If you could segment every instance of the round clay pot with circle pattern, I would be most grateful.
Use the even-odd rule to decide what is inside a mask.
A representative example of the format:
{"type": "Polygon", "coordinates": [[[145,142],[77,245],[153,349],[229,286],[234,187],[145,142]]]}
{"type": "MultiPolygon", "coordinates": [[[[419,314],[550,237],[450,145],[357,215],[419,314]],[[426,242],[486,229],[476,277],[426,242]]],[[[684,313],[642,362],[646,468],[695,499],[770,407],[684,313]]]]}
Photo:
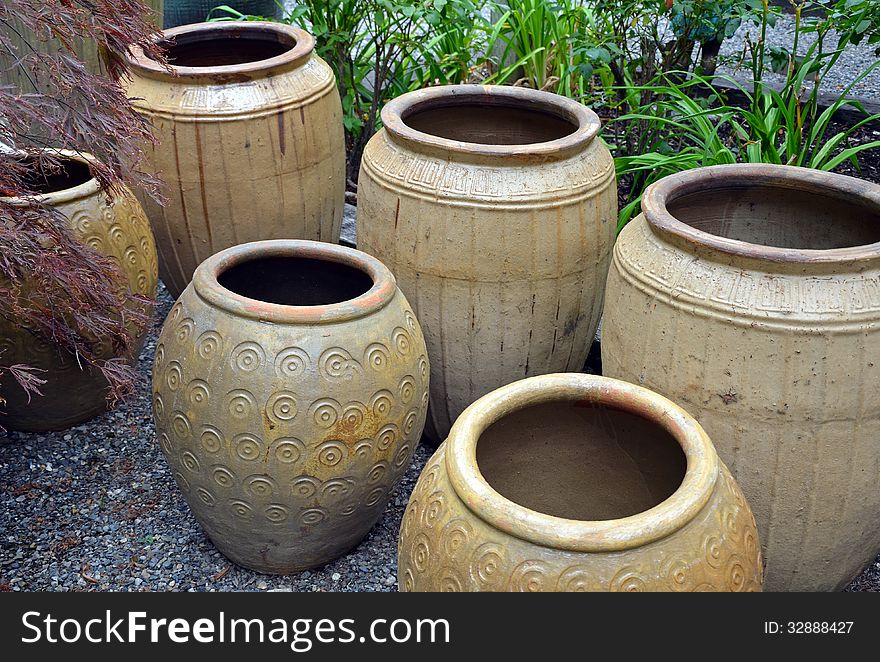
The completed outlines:
{"type": "Polygon", "coordinates": [[[355,546],[376,522],[413,455],[423,429],[427,407],[429,368],[424,340],[416,318],[389,270],[380,261],[356,250],[320,242],[277,240],[250,243],[224,250],[202,263],[166,320],[157,345],[153,376],[154,414],[160,446],[190,507],[216,546],[235,563],[263,572],[284,574],[317,566],[336,558],[355,546]]]}
{"type": "MultiPolygon", "coordinates": [[[[71,237],[109,257],[121,270],[118,286],[149,299],[155,298],[158,276],[158,263],[155,243],[147,217],[135,197],[126,189],[109,197],[89,171],[88,163],[93,157],[72,151],[54,150],[62,169],[44,178],[35,179],[34,189],[41,193],[33,199],[0,198],[3,204],[26,206],[36,203],[50,205],[68,220],[71,237]]],[[[59,351],[57,347],[8,320],[0,318],[0,361],[4,365],[24,364],[41,370],[38,376],[47,382],[39,387],[43,396],[29,396],[15,385],[2,390],[5,401],[0,408],[0,424],[3,428],[26,431],[66,430],[107,410],[107,381],[98,371],[85,366],[72,354],[59,351]]],[[[124,358],[131,361],[139,355],[147,329],[130,326],[136,342],[124,358]]],[[[104,347],[101,352],[103,358],[110,359],[117,355],[111,347],[104,347]]],[[[0,290],[5,285],[0,278],[0,290]]]]}
{"type": "Polygon", "coordinates": [[[582,374],[554,374],[524,379],[496,390],[475,402],[458,418],[448,437],[427,464],[415,487],[404,515],[399,542],[398,579],[401,591],[758,591],[762,585],[762,561],[755,523],[749,506],[700,425],[676,404],[646,389],[617,380],[582,374]]]}

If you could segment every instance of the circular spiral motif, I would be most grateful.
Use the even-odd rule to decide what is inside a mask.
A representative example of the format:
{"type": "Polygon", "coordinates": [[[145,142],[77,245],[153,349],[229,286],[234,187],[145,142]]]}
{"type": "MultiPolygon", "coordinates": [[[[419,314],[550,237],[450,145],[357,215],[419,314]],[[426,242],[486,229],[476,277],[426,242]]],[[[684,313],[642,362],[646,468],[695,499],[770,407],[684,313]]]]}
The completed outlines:
{"type": "Polygon", "coordinates": [[[321,491],[321,498],[330,501],[335,501],[343,498],[352,493],[354,486],[354,482],[348,479],[331,479],[323,484],[321,491]]]}
{"type": "Polygon", "coordinates": [[[178,438],[187,439],[191,436],[191,426],[187,417],[181,412],[177,412],[172,415],[171,426],[172,431],[178,438]]]}
{"type": "Polygon", "coordinates": [[[429,366],[428,361],[426,356],[423,355],[418,358],[418,368],[421,380],[424,382],[427,382],[429,378],[429,366]]]}
{"type": "Polygon", "coordinates": [[[188,480],[184,475],[179,472],[175,472],[174,477],[180,488],[183,493],[188,494],[190,490],[190,484],[188,480]]]}
{"type": "Polygon", "coordinates": [[[186,396],[189,403],[194,406],[200,406],[206,404],[210,397],[210,392],[208,384],[204,380],[198,379],[194,379],[188,384],[186,396]]]}
{"type": "Polygon", "coordinates": [[[413,592],[415,585],[414,578],[411,570],[408,567],[404,572],[404,577],[402,585],[402,591],[407,592],[413,592]]]}
{"type": "Polygon", "coordinates": [[[722,515],[725,527],[730,534],[735,537],[738,537],[739,533],[739,528],[737,518],[737,511],[725,511],[722,515]]]}
{"type": "Polygon", "coordinates": [[[235,484],[235,476],[230,470],[222,466],[214,467],[213,474],[213,478],[216,484],[224,488],[232,488],[235,484]]]}
{"type": "Polygon", "coordinates": [[[154,372],[157,372],[159,368],[161,368],[165,358],[165,351],[163,343],[159,343],[156,347],[154,359],[154,372]]]}
{"type": "Polygon", "coordinates": [[[418,572],[422,573],[426,571],[431,559],[431,548],[429,539],[424,533],[420,533],[415,536],[413,542],[411,556],[412,561],[415,568],[418,572]]]}
{"type": "Polygon", "coordinates": [[[389,391],[384,389],[377,392],[370,400],[370,408],[374,415],[379,418],[385,418],[390,415],[393,404],[393,394],[389,391]]]}
{"type": "Polygon", "coordinates": [[[125,251],[124,256],[125,260],[132,266],[136,266],[138,261],[138,252],[134,246],[129,246],[125,251]]]}
{"type": "Polygon", "coordinates": [[[198,474],[201,470],[200,463],[194,454],[189,451],[184,451],[181,455],[181,461],[184,467],[193,474],[198,474]]]}
{"type": "Polygon", "coordinates": [[[95,250],[102,253],[106,253],[102,239],[96,236],[91,236],[93,237],[89,237],[82,242],[83,243],[95,250]]]}
{"type": "Polygon", "coordinates": [[[255,461],[261,457],[261,441],[256,437],[247,433],[243,433],[236,436],[233,440],[233,444],[235,448],[236,455],[241,459],[245,461],[255,461]]]}
{"type": "Polygon", "coordinates": [[[69,222],[77,233],[81,235],[86,235],[91,231],[92,221],[93,220],[86,211],[78,210],[69,216],[69,222]]]}
{"type": "Polygon", "coordinates": [[[224,443],[223,433],[218,429],[210,425],[206,425],[201,428],[200,439],[201,446],[206,452],[211,454],[219,452],[222,448],[224,443]]]}
{"type": "Polygon", "coordinates": [[[411,498],[405,510],[400,533],[401,538],[408,537],[410,530],[417,525],[420,513],[419,511],[420,507],[418,500],[415,498],[411,498]]]}
{"type": "Polygon", "coordinates": [[[239,420],[245,419],[253,415],[257,410],[256,401],[254,397],[249,391],[242,389],[231,390],[227,395],[227,408],[228,412],[232,418],[239,420]]]}
{"type": "Polygon", "coordinates": [[[184,318],[177,326],[174,332],[174,335],[178,343],[187,343],[195,330],[195,324],[193,319],[189,318],[184,318]]]}
{"type": "Polygon", "coordinates": [[[453,569],[448,567],[445,567],[440,570],[438,581],[438,592],[463,592],[462,583],[457,572],[453,569]]]}
{"type": "Polygon", "coordinates": [[[408,375],[400,381],[398,388],[398,393],[403,403],[408,405],[412,400],[416,391],[416,386],[414,378],[408,375]]]}
{"type": "Polygon", "coordinates": [[[411,311],[407,310],[403,312],[404,314],[407,326],[412,333],[416,333],[417,326],[417,322],[414,315],[411,311]]]}
{"type": "Polygon", "coordinates": [[[335,466],[348,456],[348,450],[344,443],[336,440],[329,440],[321,444],[318,449],[317,455],[320,462],[327,466],[335,466]]]}
{"type": "Polygon", "coordinates": [[[302,512],[299,519],[301,523],[306,526],[314,526],[326,519],[327,515],[325,510],[321,508],[311,508],[302,512]]]}
{"type": "Polygon", "coordinates": [[[746,551],[748,559],[758,565],[759,556],[756,532],[752,527],[746,529],[744,536],[744,547],[746,551]]]}
{"type": "Polygon", "coordinates": [[[319,369],[326,377],[333,378],[340,378],[349,376],[356,372],[360,369],[360,364],[353,358],[349,352],[341,348],[331,348],[324,351],[319,358],[319,369]]]}
{"type": "Polygon", "coordinates": [[[139,294],[146,295],[148,294],[149,284],[149,278],[145,270],[139,270],[136,275],[136,281],[137,291],[139,294]]]}
{"type": "Polygon", "coordinates": [[[159,393],[155,393],[153,400],[153,407],[154,415],[157,421],[160,421],[164,419],[165,415],[164,401],[159,393]]]}
{"type": "Polygon", "coordinates": [[[556,589],[559,592],[588,592],[597,590],[597,582],[592,574],[587,568],[575,566],[571,566],[562,572],[557,582],[556,589]]]}
{"type": "Polygon", "coordinates": [[[355,432],[363,425],[366,415],[366,408],[360,403],[351,402],[345,405],[341,418],[340,424],[346,433],[350,434],[355,432]]]}
{"type": "Polygon", "coordinates": [[[379,486],[370,491],[364,499],[364,504],[367,508],[371,508],[381,502],[386,493],[387,488],[384,486],[379,486]]]}
{"type": "Polygon", "coordinates": [[[495,543],[485,543],[476,549],[471,567],[471,574],[475,581],[483,588],[495,588],[501,586],[506,565],[506,553],[503,547],[495,543]]]}
{"type": "Polygon", "coordinates": [[[276,486],[275,482],[269,475],[257,474],[246,478],[244,482],[244,488],[250,495],[256,498],[268,498],[275,492],[276,486]]]}
{"type": "Polygon", "coordinates": [[[237,517],[243,519],[250,519],[253,514],[253,509],[248,503],[242,500],[232,499],[228,502],[231,512],[237,517]]]}
{"type": "Polygon", "coordinates": [[[726,571],[726,589],[735,592],[740,592],[745,589],[747,581],[747,575],[743,561],[737,554],[732,554],[728,560],[726,571]]]}
{"type": "Polygon", "coordinates": [[[322,428],[329,428],[335,425],[342,413],[341,405],[333,399],[327,398],[317,401],[311,405],[309,412],[315,424],[322,428]]]}
{"type": "Polygon", "coordinates": [[[159,440],[160,446],[162,450],[166,456],[170,456],[173,452],[173,446],[167,434],[163,432],[159,436],[159,440]]]}
{"type": "Polygon", "coordinates": [[[387,471],[387,462],[380,461],[371,468],[367,476],[367,484],[375,484],[381,481],[384,477],[387,471]]]}
{"type": "Polygon", "coordinates": [[[298,497],[306,499],[314,497],[317,493],[321,483],[319,480],[311,476],[299,476],[293,480],[292,485],[293,494],[298,497]]]}
{"type": "Polygon", "coordinates": [[[390,363],[391,357],[387,348],[382,343],[373,343],[367,347],[364,353],[364,358],[366,365],[377,371],[381,371],[387,368],[390,363]]]}
{"type": "Polygon", "coordinates": [[[287,464],[292,464],[298,462],[303,456],[305,452],[305,446],[303,442],[298,439],[292,438],[282,438],[278,439],[272,443],[270,450],[278,461],[287,464]]]}
{"type": "Polygon", "coordinates": [[[356,457],[363,459],[368,458],[371,454],[373,446],[371,439],[361,439],[354,445],[353,452],[356,457]]]}
{"type": "Polygon", "coordinates": [[[395,443],[398,435],[397,427],[393,424],[388,424],[379,431],[377,438],[377,448],[381,451],[387,450],[391,445],[395,443]]]}
{"type": "Polygon", "coordinates": [[[176,361],[170,361],[166,370],[166,378],[165,380],[168,387],[172,392],[176,391],[180,386],[182,381],[182,368],[180,363],[176,361]]]}
{"type": "Polygon", "coordinates": [[[266,519],[273,523],[278,524],[285,522],[288,519],[289,515],[288,509],[282,504],[269,504],[264,511],[266,519]]]}
{"type": "Polygon", "coordinates": [[[169,313],[166,323],[176,321],[180,315],[182,310],[182,304],[178,301],[172,308],[169,313]]]}
{"type": "Polygon", "coordinates": [[[467,546],[473,534],[473,528],[466,520],[452,520],[443,527],[440,536],[440,543],[442,547],[444,555],[451,559],[457,559],[467,546]]]}
{"type": "Polygon", "coordinates": [[[674,591],[687,591],[691,584],[689,571],[691,566],[685,559],[681,558],[669,557],[661,566],[660,572],[661,576],[665,578],[667,586],[674,591]]]}
{"type": "Polygon", "coordinates": [[[196,491],[197,495],[202,503],[207,506],[212,507],[214,506],[216,501],[214,495],[204,487],[199,487],[196,491]]]}
{"type": "Polygon", "coordinates": [[[548,568],[546,563],[536,560],[528,560],[519,564],[513,571],[510,577],[509,584],[509,590],[517,592],[542,592],[546,590],[548,579],[548,568]]]}
{"type": "Polygon", "coordinates": [[[441,520],[446,510],[445,499],[443,492],[439,491],[435,491],[429,496],[424,509],[422,517],[422,521],[425,527],[432,528],[441,520]]]}
{"type": "Polygon", "coordinates": [[[275,361],[275,370],[279,377],[286,378],[300,378],[310,369],[310,360],[308,354],[302,349],[295,347],[289,347],[280,351],[277,355],[275,361]]]}
{"type": "Polygon", "coordinates": [[[343,505],[338,512],[341,517],[349,517],[353,515],[357,510],[357,502],[350,502],[343,505]]]}
{"type": "Polygon", "coordinates": [[[394,464],[397,469],[401,469],[405,467],[408,463],[410,450],[409,445],[405,444],[398,450],[396,456],[395,454],[394,464]]]}
{"type": "Polygon", "coordinates": [[[409,355],[412,349],[412,345],[410,337],[406,330],[401,327],[396,327],[392,333],[392,342],[395,349],[399,354],[405,357],[409,355]]]}
{"type": "Polygon", "coordinates": [[[236,369],[247,373],[256,371],[261,367],[265,359],[264,349],[258,344],[250,341],[245,341],[236,346],[231,355],[231,360],[232,366],[236,369]]]}
{"type": "Polygon", "coordinates": [[[418,410],[413,410],[409,412],[404,420],[403,428],[404,434],[408,436],[412,434],[415,428],[418,417],[418,410]]]}
{"type": "Polygon", "coordinates": [[[440,463],[445,461],[445,452],[440,455],[439,461],[429,461],[422,473],[419,479],[419,487],[425,491],[431,487],[435,483],[440,472],[440,463]]]}
{"type": "Polygon", "coordinates": [[[268,417],[280,423],[289,421],[295,418],[298,410],[294,394],[287,391],[279,391],[270,396],[266,408],[266,412],[268,417]]]}
{"type": "Polygon", "coordinates": [[[216,331],[206,331],[200,335],[196,342],[196,350],[199,356],[203,359],[211,359],[219,353],[222,345],[222,338],[216,331]]]}
{"type": "Polygon", "coordinates": [[[703,544],[704,555],[707,562],[710,566],[716,569],[722,567],[722,560],[723,550],[721,540],[715,536],[711,535],[706,537],[703,544]]]}
{"type": "Polygon", "coordinates": [[[630,568],[622,568],[615,576],[612,580],[610,587],[611,592],[644,592],[646,589],[645,581],[641,575],[637,570],[630,568]]]}

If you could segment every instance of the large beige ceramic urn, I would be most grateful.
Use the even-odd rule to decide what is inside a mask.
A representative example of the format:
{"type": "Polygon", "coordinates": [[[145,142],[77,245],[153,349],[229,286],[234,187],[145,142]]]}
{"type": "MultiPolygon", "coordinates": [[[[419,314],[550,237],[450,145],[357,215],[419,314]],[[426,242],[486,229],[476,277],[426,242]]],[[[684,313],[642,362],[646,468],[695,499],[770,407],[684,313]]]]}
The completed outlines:
{"type": "Polygon", "coordinates": [[[840,175],[786,166],[738,165],[693,170],[661,180],[645,192],[641,215],[624,229],[618,240],[609,277],[602,335],[603,373],[649,387],[680,403],[704,426],[753,507],[766,556],[766,588],[774,590],[827,590],[843,588],[880,550],[880,278],[880,186],[840,175]]]}
{"type": "MultiPolygon", "coordinates": [[[[123,187],[109,196],[91,174],[88,166],[91,156],[67,150],[56,150],[61,169],[47,177],[34,180],[35,189],[41,193],[34,199],[0,198],[2,204],[28,206],[35,202],[51,206],[66,219],[71,237],[110,258],[119,268],[117,288],[150,300],[155,297],[158,278],[156,247],[146,215],[132,193],[123,187]]],[[[0,363],[7,365],[23,364],[38,369],[36,376],[46,381],[39,388],[42,395],[28,395],[10,379],[5,379],[0,394],[5,401],[0,406],[0,424],[3,428],[28,431],[39,431],[65,429],[100,414],[107,409],[108,382],[100,371],[14,322],[0,318],[0,363]]],[[[121,358],[129,362],[135,361],[148,331],[147,326],[128,324],[135,341],[127,352],[121,354],[105,343],[101,354],[103,359],[121,358]]],[[[151,304],[130,299],[130,306],[151,312],[151,304]]],[[[43,301],[41,305],[52,306],[52,301],[43,301]]],[[[0,290],[4,289],[4,282],[0,277],[0,290]]]]}
{"type": "Polygon", "coordinates": [[[613,159],[598,135],[600,121],[593,112],[573,101],[548,93],[511,86],[465,86],[434,87],[403,95],[382,109],[383,128],[368,144],[363,157],[358,190],[358,246],[389,265],[415,309],[425,332],[433,371],[428,433],[442,441],[454,420],[473,401],[493,389],[529,375],[582,369],[599,319],[611,248],[616,232],[617,202],[613,159]]]}
{"type": "Polygon", "coordinates": [[[314,53],[315,38],[302,30],[284,24],[253,22],[217,22],[181,26],[161,33],[162,44],[166,45],[171,69],[164,68],[135,48],[130,59],[131,77],[126,87],[136,109],[152,122],[157,144],[146,146],[149,169],[166,182],[164,206],[144,195],[141,199],[153,225],[160,252],[160,275],[171,293],[178,297],[200,262],[221,249],[254,240],[291,238],[337,242],[340,234],[345,185],[345,153],[340,100],[331,68],[314,53]]]}
{"type": "Polygon", "coordinates": [[[447,439],[428,462],[412,494],[403,519],[399,544],[398,580],[401,591],[760,591],[763,566],[756,528],[749,506],[700,425],[677,405],[655,393],[626,382],[582,374],[554,374],[521,380],[482,397],[458,418],[447,439]]]}
{"type": "Polygon", "coordinates": [[[376,259],[355,250],[324,243],[292,240],[255,242],[225,250],[205,261],[169,314],[157,343],[153,374],[154,414],[160,446],[189,505],[216,546],[234,562],[263,572],[288,573],[327,563],[356,545],[377,521],[417,447],[424,424],[428,397],[429,368],[423,337],[416,318],[389,270],[376,259]]]}

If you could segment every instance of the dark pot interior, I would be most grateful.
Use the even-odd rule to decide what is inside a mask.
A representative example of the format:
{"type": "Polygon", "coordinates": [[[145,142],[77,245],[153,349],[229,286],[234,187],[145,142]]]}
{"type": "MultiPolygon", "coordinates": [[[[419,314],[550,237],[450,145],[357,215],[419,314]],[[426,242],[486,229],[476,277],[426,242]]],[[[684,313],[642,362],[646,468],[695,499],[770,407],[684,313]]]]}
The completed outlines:
{"type": "Polygon", "coordinates": [[[372,288],[374,280],[366,273],[356,268],[340,263],[319,259],[292,256],[288,257],[271,257],[249,260],[231,267],[222,272],[217,279],[222,286],[238,295],[268,303],[295,306],[312,306],[336,304],[356,298],[364,294],[372,288]]]}
{"type": "Polygon", "coordinates": [[[37,163],[37,158],[27,157],[21,160],[27,167],[23,180],[24,187],[38,194],[48,194],[55,193],[76,187],[89,181],[93,178],[88,166],[84,163],[74,159],[65,157],[52,158],[60,165],[59,169],[40,168],[37,163]]]}
{"type": "Polygon", "coordinates": [[[520,145],[541,143],[563,138],[577,131],[578,127],[576,123],[536,106],[505,105],[498,100],[482,103],[475,100],[455,99],[448,103],[422,108],[416,106],[401,118],[411,128],[432,136],[463,142],[491,145],[520,145]]]}
{"type": "Polygon", "coordinates": [[[856,201],[833,197],[817,193],[778,187],[757,185],[749,188],[731,187],[715,187],[702,191],[681,195],[666,203],[667,209],[675,218],[697,229],[713,235],[759,245],[788,249],[804,249],[825,250],[860,246],[880,241],[880,212],[856,201]]]}
{"type": "Polygon", "coordinates": [[[274,31],[256,29],[245,33],[225,31],[213,31],[197,32],[180,35],[172,40],[164,40],[159,43],[165,50],[170,65],[188,67],[212,67],[243,64],[262,61],[284,54],[295,47],[296,41],[287,35],[274,31]]]}
{"type": "Polygon", "coordinates": [[[680,446],[672,436],[656,424],[634,414],[585,402],[561,402],[532,406],[505,416],[482,432],[477,444],[477,464],[486,481],[503,496],[520,505],[543,514],[576,520],[608,520],[634,515],[656,506],[670,496],[682,483],[686,469],[686,458],[680,446]]]}

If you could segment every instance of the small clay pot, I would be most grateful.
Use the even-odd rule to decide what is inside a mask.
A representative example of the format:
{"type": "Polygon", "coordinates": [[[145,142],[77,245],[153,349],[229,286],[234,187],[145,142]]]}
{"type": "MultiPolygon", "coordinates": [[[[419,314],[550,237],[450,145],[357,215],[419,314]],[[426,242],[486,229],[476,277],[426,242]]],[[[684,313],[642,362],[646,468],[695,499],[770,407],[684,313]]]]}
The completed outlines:
{"type": "Polygon", "coordinates": [[[401,591],[754,591],[762,589],[762,564],[755,523],[748,505],[699,424],[676,404],[644,388],[608,378],[578,374],[555,374],[525,379],[493,391],[470,406],[456,421],[447,439],[426,466],[412,494],[403,521],[399,546],[398,578],[401,591]]]}
{"type": "Polygon", "coordinates": [[[374,258],[353,249],[317,242],[289,240],[250,243],[225,250],[204,261],[171,311],[158,340],[153,374],[154,414],[160,446],[191,509],[217,547],[234,562],[262,572],[288,573],[324,564],[355,546],[375,523],[411,459],[421,436],[427,408],[429,369],[423,337],[416,318],[388,269],[374,258]]]}
{"type": "MultiPolygon", "coordinates": [[[[117,286],[151,299],[155,297],[158,278],[156,245],[145,213],[131,192],[124,190],[109,198],[89,172],[88,162],[94,157],[71,151],[53,150],[60,158],[62,170],[34,184],[43,193],[32,199],[0,198],[3,204],[27,206],[37,203],[50,205],[68,219],[71,236],[112,259],[122,272],[117,286]]],[[[5,365],[24,364],[43,371],[37,374],[47,382],[39,388],[43,396],[29,396],[14,383],[4,384],[2,395],[6,402],[0,406],[0,427],[28,432],[65,429],[96,416],[107,409],[108,383],[100,372],[86,366],[74,355],[61,351],[55,346],[10,321],[0,318],[0,361],[5,365]]],[[[121,357],[133,362],[140,353],[147,327],[130,327],[136,341],[128,355],[121,357]]],[[[101,356],[106,360],[116,356],[112,348],[106,347],[101,356]]]]}

